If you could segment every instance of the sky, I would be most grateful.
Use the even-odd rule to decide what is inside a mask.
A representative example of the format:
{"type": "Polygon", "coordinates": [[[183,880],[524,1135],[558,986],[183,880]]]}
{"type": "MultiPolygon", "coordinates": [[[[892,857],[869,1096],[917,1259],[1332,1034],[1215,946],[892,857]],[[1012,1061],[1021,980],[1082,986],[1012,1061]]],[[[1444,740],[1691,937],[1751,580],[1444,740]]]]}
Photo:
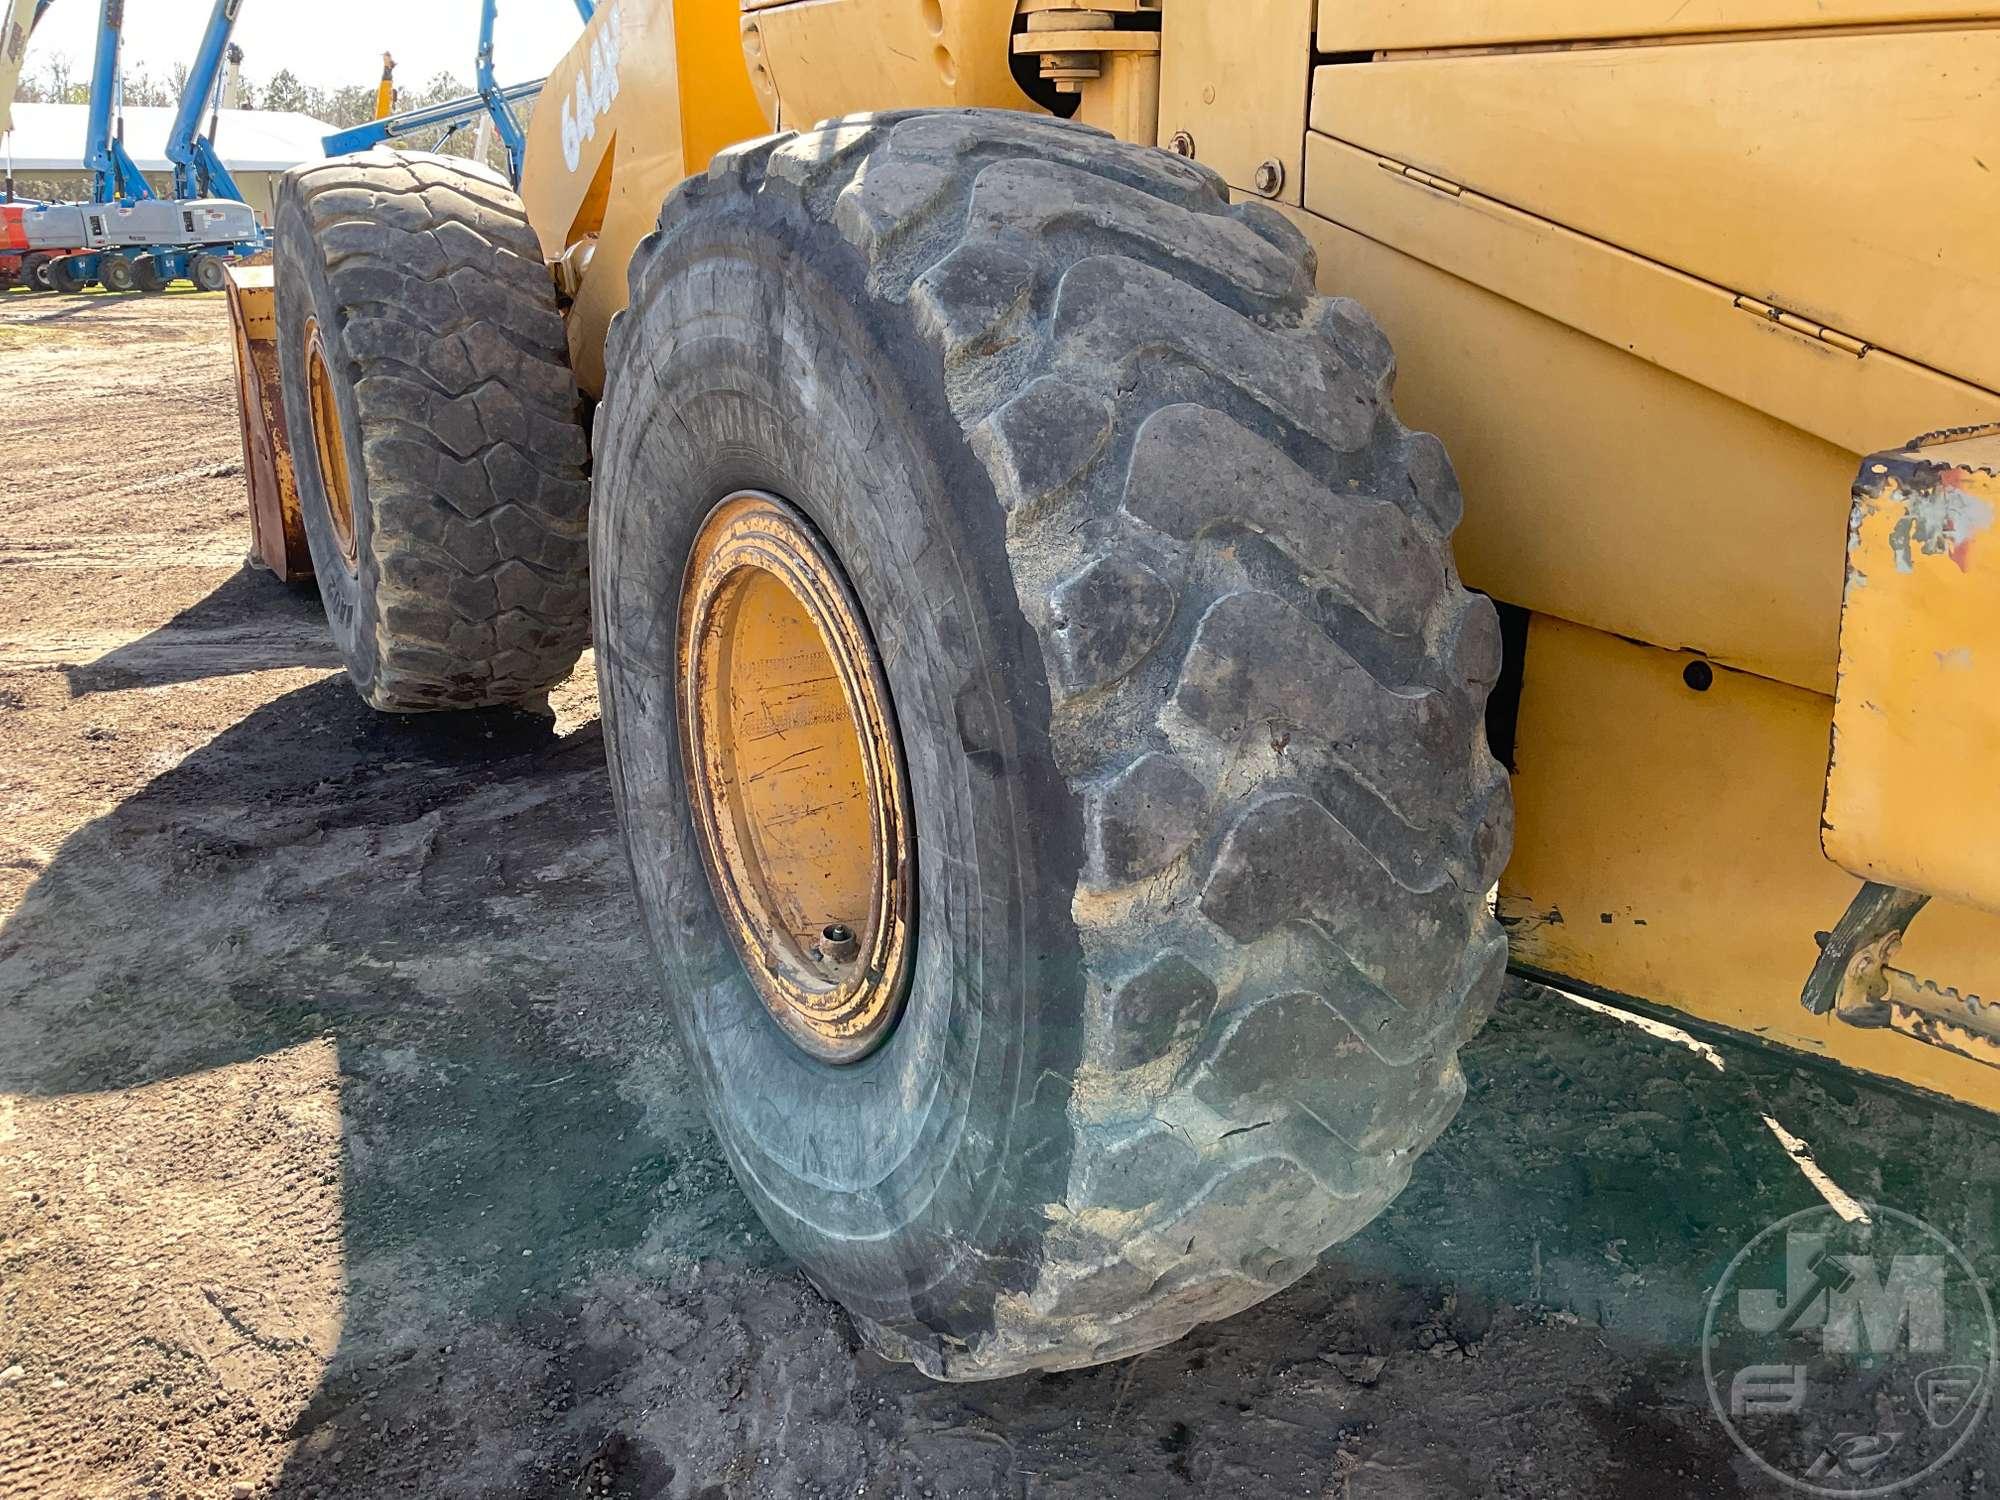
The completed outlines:
{"type": "MultiPolygon", "coordinates": [[[[286,67],[305,83],[329,88],[349,84],[374,85],[384,49],[395,54],[399,83],[414,87],[445,70],[470,84],[476,51],[479,0],[243,0],[233,38],[244,50],[243,75],[261,84],[286,67]]],[[[572,0],[500,0],[495,35],[496,70],[503,83],[540,78],[569,50],[583,24],[572,0]]],[[[175,62],[190,62],[212,8],[212,0],[125,0],[123,60],[128,72],[142,65],[153,78],[165,77],[175,62]]],[[[24,74],[40,75],[53,53],[68,53],[76,76],[88,78],[100,0],[56,0],[34,32],[24,63],[24,74]]]]}

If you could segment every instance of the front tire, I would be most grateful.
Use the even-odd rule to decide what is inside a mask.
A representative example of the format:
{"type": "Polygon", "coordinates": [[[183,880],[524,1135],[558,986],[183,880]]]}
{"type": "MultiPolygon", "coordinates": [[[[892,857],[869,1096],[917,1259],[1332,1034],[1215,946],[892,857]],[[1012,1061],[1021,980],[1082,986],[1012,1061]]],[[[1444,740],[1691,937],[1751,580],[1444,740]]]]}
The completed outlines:
{"type": "Polygon", "coordinates": [[[954,112],[856,118],[735,148],[673,194],[631,266],[631,302],[609,336],[592,521],[600,693],[613,776],[640,903],[717,1132],[749,1196],[775,1235],[881,1350],[945,1379],[1074,1366],[1135,1353],[1269,1296],[1381,1211],[1463,1096],[1455,1050],[1491,1009],[1506,949],[1485,901],[1510,843],[1510,791],[1483,738],[1483,702],[1499,667],[1495,612],[1459,585],[1447,546],[1459,499],[1439,444],[1393,417],[1388,345],[1358,306],[1314,295],[1311,249],[1265,206],[1231,207],[1214,173],[1079,127],[1012,114],[954,112]],[[702,869],[673,691],[683,568],[712,505],[745,490],[774,494],[805,515],[841,563],[874,635],[907,760],[918,878],[912,974],[896,1029],[861,1062],[825,1063],[790,1042],[758,995],[702,869]]]}
{"type": "Polygon", "coordinates": [[[133,262],[123,255],[111,254],[100,258],[99,278],[106,291],[113,293],[126,293],[136,290],[138,284],[133,262]]]}
{"type": "Polygon", "coordinates": [[[189,269],[190,279],[199,290],[205,292],[222,292],[226,283],[226,264],[220,257],[205,252],[194,256],[189,269]]]}
{"type": "Polygon", "coordinates": [[[274,257],[282,385],[305,529],[334,638],[358,692],[376,709],[409,712],[539,703],[572,669],[588,636],[586,443],[555,292],[519,200],[501,177],[461,158],[378,150],[294,169],[279,182],[274,257]]]}

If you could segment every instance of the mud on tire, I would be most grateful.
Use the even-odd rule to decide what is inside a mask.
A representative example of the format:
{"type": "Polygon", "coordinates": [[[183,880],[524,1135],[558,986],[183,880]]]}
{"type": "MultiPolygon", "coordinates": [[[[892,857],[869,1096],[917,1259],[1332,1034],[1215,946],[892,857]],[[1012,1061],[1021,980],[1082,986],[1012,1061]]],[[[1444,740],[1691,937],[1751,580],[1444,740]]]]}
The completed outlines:
{"type": "Polygon", "coordinates": [[[537,239],[505,179],[464,159],[379,149],[295,169],[280,180],[275,203],[278,324],[285,409],[309,545],[333,634],[358,692],[374,707],[399,712],[536,702],[569,673],[588,637],[586,441],[563,326],[537,239]],[[354,558],[337,533],[315,444],[305,354],[308,321],[317,323],[347,463],[354,558]]]}
{"type": "Polygon", "coordinates": [[[719,1136],[770,1229],[881,1350],[947,1379],[1066,1367],[1133,1354],[1269,1296],[1381,1211],[1463,1096],[1455,1051],[1491,1009],[1506,953],[1486,900],[1511,843],[1510,790],[1482,735],[1483,703],[1500,665],[1494,610],[1459,585],[1447,546],[1460,498],[1440,444],[1394,418],[1390,348],[1358,305],[1316,295],[1311,248],[1265,206],[1231,206],[1211,171],[1077,127],[1013,114],[945,112],[855,118],[734,148],[673,194],[631,266],[631,306],[612,327],[598,430],[593,545],[601,694],[617,794],[642,907],[719,1136]],[[688,543],[712,503],[746,487],[777,492],[806,512],[845,563],[883,658],[909,766],[919,871],[917,959],[898,1029],[863,1063],[827,1066],[786,1044],[745,978],[702,873],[681,778],[672,687],[679,578],[688,543]]]}

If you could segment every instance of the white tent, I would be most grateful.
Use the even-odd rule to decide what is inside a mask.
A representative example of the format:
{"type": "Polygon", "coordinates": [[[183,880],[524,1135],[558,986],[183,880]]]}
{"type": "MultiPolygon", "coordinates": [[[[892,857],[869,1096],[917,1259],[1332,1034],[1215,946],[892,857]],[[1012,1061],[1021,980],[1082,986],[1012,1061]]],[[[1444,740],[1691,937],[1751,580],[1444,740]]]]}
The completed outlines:
{"type": "MultiPolygon", "coordinates": [[[[336,128],[301,112],[222,109],[214,140],[219,155],[233,173],[277,173],[324,155],[321,139],[336,128]]],[[[18,103],[12,106],[13,131],[0,150],[0,164],[10,155],[16,174],[81,172],[87,113],[86,105],[18,103]]],[[[170,171],[164,146],[175,112],[168,107],[129,107],[124,110],[124,146],[142,172],[170,171]]]]}

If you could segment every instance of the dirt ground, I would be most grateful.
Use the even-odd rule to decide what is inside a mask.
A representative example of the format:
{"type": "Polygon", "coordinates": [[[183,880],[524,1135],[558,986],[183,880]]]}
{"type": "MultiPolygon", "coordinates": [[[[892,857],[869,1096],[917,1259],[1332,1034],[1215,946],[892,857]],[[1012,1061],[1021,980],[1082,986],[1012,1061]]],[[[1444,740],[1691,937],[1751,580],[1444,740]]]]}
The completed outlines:
{"type": "MultiPolygon", "coordinates": [[[[642,954],[609,802],[588,660],[547,721],[493,714],[465,724],[377,718],[359,706],[334,664],[315,601],[241,565],[248,531],[222,302],[205,296],[0,298],[0,1261],[0,1496],[1184,1496],[1679,1496],[1783,1493],[1737,1452],[1708,1407],[1699,1360],[1704,1297],[1735,1250],[1773,1219],[1822,1200],[1762,1117],[1780,1120],[1845,1191],[1918,1213],[1961,1243],[1989,1281],[2000,1260],[1993,1191],[2000,1121],[1725,1043],[1719,1069],[1685,1045],[1521,984],[1467,1055],[1470,1101],[1391,1211],[1294,1288],[1249,1314],[1122,1365],[976,1386],[940,1387],[860,1351],[848,1321],[792,1271],[747,1209],[711,1140],[642,954]]],[[[1910,1494],[1971,1499],[2000,1477],[2000,1421],[1989,1421],[1966,1454],[1910,1494]]]]}

